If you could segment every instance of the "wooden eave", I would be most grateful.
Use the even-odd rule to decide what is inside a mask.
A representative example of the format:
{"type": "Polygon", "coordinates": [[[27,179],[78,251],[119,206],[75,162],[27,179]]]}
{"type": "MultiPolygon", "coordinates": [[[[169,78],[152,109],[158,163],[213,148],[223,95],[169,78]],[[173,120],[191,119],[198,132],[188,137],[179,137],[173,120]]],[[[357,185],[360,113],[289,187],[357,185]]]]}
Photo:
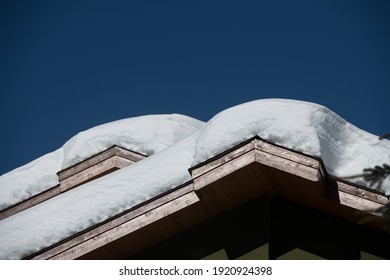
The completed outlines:
{"type": "Polygon", "coordinates": [[[0,212],[0,220],[22,211],[76,187],[103,176],[145,158],[147,156],[114,145],[106,150],[65,169],[58,172],[59,184],[12,206],[0,212]]]}
{"type": "Polygon", "coordinates": [[[60,191],[63,192],[100,177],[133,163],[141,160],[147,156],[145,156],[140,154],[123,148],[118,146],[112,146],[112,147],[96,155],[76,164],[57,173],[60,184],[60,191]]]}
{"type": "Polygon", "coordinates": [[[266,193],[270,196],[280,196],[340,217],[357,222],[365,220],[368,226],[378,229],[383,229],[384,219],[374,210],[389,203],[388,197],[374,191],[328,177],[321,160],[254,138],[210,160],[191,169],[192,181],[145,203],[90,229],[69,238],[29,257],[33,259],[117,259],[124,258],[193,226],[220,214],[251,199],[266,193]]]}

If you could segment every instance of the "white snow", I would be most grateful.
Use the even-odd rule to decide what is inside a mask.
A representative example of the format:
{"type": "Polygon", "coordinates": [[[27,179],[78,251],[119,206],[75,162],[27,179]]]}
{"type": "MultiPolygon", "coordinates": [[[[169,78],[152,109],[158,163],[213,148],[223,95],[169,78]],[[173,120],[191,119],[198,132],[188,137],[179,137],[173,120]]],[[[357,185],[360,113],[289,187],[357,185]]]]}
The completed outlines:
{"type": "Polygon", "coordinates": [[[63,157],[63,149],[57,149],[57,150],[41,157],[25,165],[11,171],[1,176],[0,177],[0,210],[4,209],[34,195],[50,188],[58,184],[58,177],[56,173],[61,170],[61,166],[63,157]]]}
{"type": "Polygon", "coordinates": [[[82,132],[73,137],[60,148],[53,152],[43,156],[21,167],[0,176],[0,210],[4,209],[41,192],[55,186],[59,183],[58,178],[56,173],[61,170],[96,154],[114,145],[117,145],[148,156],[162,150],[183,139],[194,132],[205,123],[183,115],[175,114],[171,115],[150,115],[119,120],[95,127],[82,132]]]}
{"type": "Polygon", "coordinates": [[[63,169],[70,166],[110,147],[115,145],[149,156],[168,147],[191,134],[205,123],[183,115],[174,114],[172,115],[151,115],[120,120],[101,125],[85,131],[81,132],[69,140],[63,147],[65,154],[64,161],[62,165],[63,169]]]}
{"type": "MultiPolygon", "coordinates": [[[[122,137],[105,141],[112,131],[116,131],[109,124],[98,127],[94,132],[84,132],[73,138],[64,145],[64,159],[61,165],[65,167],[90,155],[81,154],[84,146],[94,154],[113,142],[121,146],[125,145],[129,148],[139,147],[138,152],[149,154],[148,158],[79,187],[22,212],[0,221],[0,259],[18,259],[38,251],[76,233],[168,190],[191,180],[188,169],[256,135],[273,143],[317,157],[322,159],[329,173],[339,177],[362,173],[362,169],[389,162],[390,141],[384,140],[378,141],[378,137],[363,131],[350,124],[326,108],[316,104],[291,100],[267,99],[246,103],[226,110],[217,115],[206,124],[180,116],[179,125],[167,125],[176,133],[165,135],[164,127],[159,125],[152,126],[150,131],[144,132],[145,127],[136,120],[132,121],[135,133],[142,136],[135,139],[131,138],[130,134],[114,132],[122,137]],[[167,143],[159,142],[148,146],[147,141],[154,141],[158,138],[170,139],[167,143]],[[181,127],[183,122],[188,129],[183,135],[177,129],[181,127]],[[132,140],[126,141],[126,134],[132,140]]],[[[390,194],[390,179],[384,182],[381,191],[390,194]]]]}
{"type": "Polygon", "coordinates": [[[193,159],[194,138],[188,138],[175,145],[141,161],[67,192],[10,217],[0,221],[0,259],[18,259],[47,247],[71,235],[87,228],[153,197],[191,179],[187,169],[193,159]]]}
{"type": "MultiPolygon", "coordinates": [[[[363,169],[390,162],[390,140],[379,140],[377,136],[364,131],[349,123],[327,108],[317,104],[300,101],[280,99],[266,99],[246,103],[230,108],[217,115],[204,126],[197,142],[196,153],[194,164],[199,163],[228,149],[256,135],[264,139],[287,148],[317,157],[322,159],[329,174],[339,177],[346,177],[361,174],[363,169]]],[[[390,196],[390,177],[379,190],[390,196]]],[[[360,185],[368,185],[365,181],[359,180],[360,185]]]]}

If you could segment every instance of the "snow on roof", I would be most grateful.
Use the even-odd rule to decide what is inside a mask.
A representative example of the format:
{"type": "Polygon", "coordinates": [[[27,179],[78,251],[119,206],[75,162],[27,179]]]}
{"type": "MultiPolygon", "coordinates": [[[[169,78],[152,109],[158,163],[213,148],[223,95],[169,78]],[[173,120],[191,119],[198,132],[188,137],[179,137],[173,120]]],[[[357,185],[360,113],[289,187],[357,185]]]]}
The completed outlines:
{"type": "MultiPolygon", "coordinates": [[[[129,149],[133,149],[137,144],[143,148],[137,151],[152,155],[141,161],[88,183],[0,221],[0,259],[19,259],[50,246],[63,239],[92,226],[186,182],[191,180],[188,169],[256,135],[276,144],[317,157],[322,159],[329,173],[338,176],[343,176],[361,173],[363,168],[389,162],[390,140],[378,140],[378,137],[363,131],[350,124],[326,108],[319,105],[305,102],[277,99],[267,99],[246,103],[226,110],[217,115],[206,124],[181,116],[173,115],[172,118],[179,118],[178,125],[152,126],[157,131],[144,131],[143,118],[132,122],[141,139],[152,142],[159,138],[170,139],[167,143],[139,144],[136,139],[125,141],[127,133],[121,135],[115,144],[122,146],[124,141],[129,149]],[[169,134],[165,136],[165,129],[172,129],[179,134],[169,134]],[[184,134],[176,129],[186,127],[184,134]]],[[[105,137],[111,133],[111,125],[103,125],[97,129],[100,140],[94,143],[94,133],[86,131],[71,139],[63,148],[69,158],[63,166],[68,166],[85,145],[95,153],[105,148],[105,137]]],[[[381,191],[390,194],[390,178],[383,183],[381,191]]],[[[56,155],[62,159],[58,154],[47,156],[54,161],[56,155]]],[[[89,156],[84,154],[78,160],[89,156]]],[[[3,189],[4,178],[0,183],[3,189]]]]}
{"type": "Polygon", "coordinates": [[[101,125],[85,131],[81,132],[66,142],[63,148],[65,153],[62,170],[77,163],[114,145],[122,147],[144,155],[149,156],[168,147],[191,134],[205,123],[198,120],[182,115],[174,114],[172,115],[150,115],[120,120],[101,125]]]}
{"type": "Polygon", "coordinates": [[[81,132],[66,142],[62,147],[51,153],[45,155],[25,165],[0,176],[0,210],[4,209],[52,187],[57,186],[58,182],[57,172],[90,157],[115,145],[149,156],[168,147],[191,134],[205,124],[198,120],[183,115],[175,114],[171,115],[150,115],[119,120],[98,126],[81,132]]]}
{"type": "Polygon", "coordinates": [[[179,143],[150,157],[138,162],[79,187],[71,190],[35,206],[25,211],[20,212],[10,217],[0,221],[0,259],[18,259],[36,252],[89,227],[103,221],[174,187],[191,179],[186,167],[190,166],[193,159],[193,152],[194,142],[192,138],[187,138],[179,143]]]}
{"type": "MultiPolygon", "coordinates": [[[[279,99],[266,99],[246,103],[230,108],[218,114],[204,126],[197,142],[194,164],[199,163],[228,149],[256,135],[275,144],[322,159],[329,174],[339,177],[348,177],[362,173],[363,169],[390,162],[390,140],[379,140],[377,136],[362,130],[351,124],[327,108],[317,104],[302,101],[279,99]]],[[[379,190],[390,195],[390,177],[379,190]]],[[[366,187],[366,181],[354,181],[366,187]]]]}
{"type": "Polygon", "coordinates": [[[44,191],[58,184],[58,178],[56,173],[61,170],[61,168],[63,157],[63,149],[60,148],[37,159],[25,165],[11,171],[1,176],[0,177],[0,210],[4,209],[28,198],[36,194],[44,191]]]}

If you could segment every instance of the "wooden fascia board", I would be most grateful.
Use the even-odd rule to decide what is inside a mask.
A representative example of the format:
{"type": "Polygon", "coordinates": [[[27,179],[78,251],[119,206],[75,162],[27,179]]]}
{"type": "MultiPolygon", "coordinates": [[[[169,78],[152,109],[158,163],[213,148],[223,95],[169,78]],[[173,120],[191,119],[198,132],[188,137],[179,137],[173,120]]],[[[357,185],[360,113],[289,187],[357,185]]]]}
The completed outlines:
{"type": "Polygon", "coordinates": [[[310,156],[299,153],[295,151],[270,143],[261,139],[254,139],[254,144],[256,149],[261,151],[266,152],[279,157],[291,160],[303,165],[317,169],[320,169],[322,164],[321,164],[320,160],[310,156]]]}
{"type": "Polygon", "coordinates": [[[145,158],[145,156],[117,146],[113,146],[108,149],[98,154],[61,171],[58,174],[60,185],[60,192],[63,192],[105,175],[113,171],[124,167],[145,158]]]}
{"type": "Polygon", "coordinates": [[[215,182],[232,173],[246,166],[255,162],[255,155],[253,151],[249,151],[231,160],[227,161],[220,165],[214,167],[216,168],[211,169],[203,174],[193,178],[194,189],[199,190],[210,185],[210,184],[215,182]]]}
{"type": "Polygon", "coordinates": [[[205,174],[206,173],[218,167],[220,167],[227,162],[228,162],[238,157],[239,157],[247,152],[251,151],[255,148],[254,144],[254,140],[252,140],[242,145],[236,146],[235,148],[214,157],[196,166],[191,168],[190,171],[192,178],[195,178],[205,174]]]}
{"type": "Polygon", "coordinates": [[[116,170],[124,167],[133,163],[133,162],[115,155],[102,161],[79,172],[75,174],[60,181],[60,192],[64,192],[70,189],[74,188],[78,186],[86,183],[99,177],[103,176],[116,170]]]}
{"type": "Polygon", "coordinates": [[[255,160],[256,162],[279,170],[285,172],[295,175],[314,182],[318,182],[322,180],[322,176],[319,168],[314,168],[293,160],[286,158],[281,157],[261,150],[256,149],[254,152],[255,154],[255,160]]]}
{"type": "Polygon", "coordinates": [[[377,192],[363,188],[360,188],[347,183],[346,182],[336,181],[337,188],[340,204],[365,212],[375,215],[379,216],[383,215],[377,210],[389,203],[389,198],[386,196],[377,192]]]}
{"type": "Polygon", "coordinates": [[[199,199],[195,192],[190,192],[174,200],[168,202],[160,206],[130,220],[96,236],[83,242],[83,243],[73,247],[57,255],[50,258],[50,259],[54,260],[64,259],[62,260],[71,259],[75,259],[101,247],[120,238],[128,235],[140,229],[183,209],[199,201],[199,199]]]}
{"type": "Polygon", "coordinates": [[[38,254],[28,257],[30,259],[75,259],[97,248],[115,240],[138,229],[151,223],[152,222],[171,214],[199,201],[199,199],[193,191],[193,184],[188,184],[180,188],[142,205],[125,213],[87,230],[75,236],[70,237],[69,239],[59,244],[54,245],[38,254]]]}
{"type": "Polygon", "coordinates": [[[257,138],[252,140],[248,143],[237,148],[211,161],[204,165],[191,170],[191,174],[193,178],[195,189],[197,190],[219,179],[252,163],[258,163],[316,182],[321,181],[324,174],[322,163],[318,160],[268,143],[257,138]]]}
{"type": "Polygon", "coordinates": [[[364,199],[370,200],[377,203],[384,205],[389,202],[389,200],[387,196],[386,196],[382,193],[366,188],[361,187],[345,182],[338,180],[336,180],[337,186],[339,191],[342,191],[364,199]]]}
{"type": "Polygon", "coordinates": [[[253,163],[257,163],[292,174],[313,182],[317,182],[324,188],[334,188],[330,185],[336,184],[337,188],[337,199],[322,197],[326,199],[330,200],[334,203],[342,205],[364,212],[379,216],[382,215],[375,210],[389,203],[389,199],[384,195],[369,189],[333,179],[327,176],[326,171],[321,160],[299,153],[281,147],[260,139],[255,138],[248,142],[240,145],[233,149],[208,161],[203,165],[199,165],[191,170],[195,190],[199,190],[248,165],[253,163]]]}
{"type": "Polygon", "coordinates": [[[98,164],[112,157],[117,156],[128,160],[132,162],[136,162],[146,157],[146,156],[140,154],[123,148],[118,146],[113,146],[91,157],[73,165],[69,167],[58,172],[59,182],[78,173],[89,168],[98,164]]]}

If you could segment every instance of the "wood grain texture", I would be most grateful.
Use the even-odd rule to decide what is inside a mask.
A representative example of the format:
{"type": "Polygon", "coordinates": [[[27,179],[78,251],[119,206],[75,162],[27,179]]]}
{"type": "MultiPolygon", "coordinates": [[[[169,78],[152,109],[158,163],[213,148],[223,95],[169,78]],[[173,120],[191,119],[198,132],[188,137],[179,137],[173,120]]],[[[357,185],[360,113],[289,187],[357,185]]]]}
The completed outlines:
{"type": "Polygon", "coordinates": [[[113,156],[83,170],[61,181],[60,182],[60,193],[76,187],[80,185],[98,178],[108,174],[114,171],[124,167],[134,162],[117,156],[113,156]]]}
{"type": "Polygon", "coordinates": [[[33,257],[33,259],[49,259],[73,247],[78,246],[86,241],[102,234],[105,232],[115,228],[120,225],[129,221],[137,217],[147,213],[175,199],[183,196],[189,193],[194,189],[191,183],[179,189],[169,193],[159,198],[157,198],[143,205],[136,208],[135,209],[108,221],[94,228],[79,235],[75,236],[71,238],[65,242],[59,244],[50,249],[43,252],[33,257]]]}
{"type": "Polygon", "coordinates": [[[239,147],[222,156],[217,157],[206,164],[201,165],[198,167],[191,170],[191,174],[193,178],[195,178],[220,166],[248,152],[248,151],[252,151],[255,147],[254,145],[254,141],[250,141],[252,142],[248,143],[241,147],[239,147]]]}
{"type": "Polygon", "coordinates": [[[260,151],[266,152],[273,155],[293,161],[310,167],[319,169],[320,167],[320,161],[317,159],[283,148],[280,147],[261,140],[259,139],[255,139],[254,142],[255,148],[260,151]]]}
{"type": "Polygon", "coordinates": [[[338,189],[341,192],[348,193],[360,198],[367,200],[369,200],[381,205],[385,205],[385,204],[389,203],[389,201],[388,197],[382,194],[366,189],[357,187],[347,183],[339,181],[336,181],[338,189]]]}
{"type": "Polygon", "coordinates": [[[68,249],[50,258],[51,259],[74,259],[80,257],[109,243],[119,239],[153,223],[190,205],[199,201],[198,198],[194,192],[190,192],[176,199],[166,203],[141,215],[119,225],[111,229],[84,241],[83,243],[68,249]]]}
{"type": "Polygon", "coordinates": [[[204,186],[213,182],[253,162],[256,162],[265,165],[314,181],[320,181],[323,176],[323,174],[320,161],[289,150],[278,147],[258,139],[254,139],[249,143],[211,161],[204,165],[192,170],[191,173],[194,180],[195,189],[199,189],[204,186]]]}
{"type": "Polygon", "coordinates": [[[206,168],[203,170],[209,170],[201,176],[199,171],[195,171],[199,176],[193,179],[194,185],[194,190],[198,190],[240,169],[254,162],[255,160],[255,155],[253,150],[248,152],[241,154],[237,156],[232,159],[225,159],[220,161],[221,165],[215,165],[215,162],[210,163],[212,166],[212,168],[206,168]]]}
{"type": "Polygon", "coordinates": [[[58,172],[59,181],[61,181],[80,172],[98,164],[99,163],[104,161],[112,157],[117,156],[121,157],[130,161],[131,162],[136,162],[145,158],[145,156],[117,146],[112,146],[106,150],[89,158],[84,160],[58,172]]]}

